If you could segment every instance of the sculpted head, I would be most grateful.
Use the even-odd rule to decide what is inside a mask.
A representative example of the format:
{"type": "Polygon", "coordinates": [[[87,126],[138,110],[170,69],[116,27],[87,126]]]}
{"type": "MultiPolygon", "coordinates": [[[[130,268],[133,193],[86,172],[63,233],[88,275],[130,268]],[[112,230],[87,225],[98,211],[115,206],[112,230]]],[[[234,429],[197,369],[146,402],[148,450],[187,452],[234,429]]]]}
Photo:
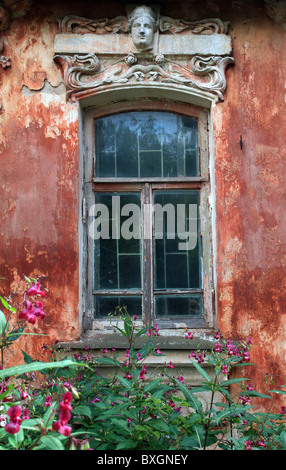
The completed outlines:
{"type": "Polygon", "coordinates": [[[145,50],[151,48],[153,40],[154,34],[157,30],[158,26],[154,13],[150,7],[144,6],[140,6],[135,8],[130,17],[129,20],[128,26],[131,33],[134,45],[140,50],[145,50]]]}

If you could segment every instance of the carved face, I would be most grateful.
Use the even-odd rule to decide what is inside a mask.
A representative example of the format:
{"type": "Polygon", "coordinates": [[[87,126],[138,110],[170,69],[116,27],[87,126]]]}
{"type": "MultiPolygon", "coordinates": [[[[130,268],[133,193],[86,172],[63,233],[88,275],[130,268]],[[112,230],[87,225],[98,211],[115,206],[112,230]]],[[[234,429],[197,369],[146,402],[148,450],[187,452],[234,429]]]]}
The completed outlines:
{"type": "Polygon", "coordinates": [[[153,39],[154,33],[154,26],[152,20],[152,18],[146,13],[139,16],[135,17],[132,23],[131,30],[132,38],[134,43],[137,48],[143,50],[151,47],[153,39]]]}

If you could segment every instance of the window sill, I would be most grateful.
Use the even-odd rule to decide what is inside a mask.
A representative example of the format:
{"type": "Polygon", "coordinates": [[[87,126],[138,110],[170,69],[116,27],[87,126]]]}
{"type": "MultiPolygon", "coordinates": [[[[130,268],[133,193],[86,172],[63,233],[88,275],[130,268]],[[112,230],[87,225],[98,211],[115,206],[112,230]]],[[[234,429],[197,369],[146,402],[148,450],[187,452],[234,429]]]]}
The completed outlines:
{"type": "MultiPolygon", "coordinates": [[[[151,337],[155,347],[164,350],[196,350],[194,349],[208,350],[214,347],[215,342],[214,335],[214,330],[209,328],[194,330],[196,329],[192,329],[193,339],[187,339],[185,329],[168,329],[160,330],[160,335],[151,337]]],[[[61,349],[65,349],[80,350],[86,347],[91,350],[100,350],[105,348],[110,349],[113,347],[120,350],[127,349],[129,345],[127,340],[122,334],[115,330],[97,329],[99,330],[87,330],[78,341],[60,342],[57,346],[61,349]]],[[[146,343],[146,339],[144,334],[135,340],[135,347],[139,349],[143,347],[146,343]]]]}

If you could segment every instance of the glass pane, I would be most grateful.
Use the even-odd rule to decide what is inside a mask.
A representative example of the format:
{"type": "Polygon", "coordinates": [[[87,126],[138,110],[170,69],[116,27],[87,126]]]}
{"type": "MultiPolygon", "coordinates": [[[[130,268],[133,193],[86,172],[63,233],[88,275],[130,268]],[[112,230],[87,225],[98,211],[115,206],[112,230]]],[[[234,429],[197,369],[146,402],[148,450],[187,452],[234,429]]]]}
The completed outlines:
{"type": "Polygon", "coordinates": [[[164,177],[195,176],[199,175],[198,134],[198,123],[196,118],[177,115],[173,113],[144,111],[146,112],[135,112],[123,113],[95,120],[96,158],[95,175],[99,177],[164,177]]]}
{"type": "Polygon", "coordinates": [[[169,295],[165,296],[155,296],[155,312],[157,318],[164,317],[166,318],[176,316],[194,316],[198,317],[202,316],[202,297],[199,295],[186,296],[186,295],[169,295]]]}
{"type": "Polygon", "coordinates": [[[130,315],[137,315],[138,317],[142,316],[142,297],[140,296],[95,296],[94,304],[95,308],[95,318],[105,317],[115,312],[116,307],[125,307],[130,315]]]}
{"type": "Polygon", "coordinates": [[[141,221],[140,217],[141,207],[141,193],[95,193],[94,218],[92,222],[92,227],[93,231],[90,230],[90,235],[95,241],[95,289],[124,289],[141,288],[141,246],[140,233],[141,221]]]}
{"type": "Polygon", "coordinates": [[[201,247],[199,213],[199,191],[194,190],[190,191],[155,191],[154,196],[154,209],[155,239],[154,243],[155,249],[154,263],[155,279],[155,289],[170,289],[197,288],[201,288],[201,247]]]}

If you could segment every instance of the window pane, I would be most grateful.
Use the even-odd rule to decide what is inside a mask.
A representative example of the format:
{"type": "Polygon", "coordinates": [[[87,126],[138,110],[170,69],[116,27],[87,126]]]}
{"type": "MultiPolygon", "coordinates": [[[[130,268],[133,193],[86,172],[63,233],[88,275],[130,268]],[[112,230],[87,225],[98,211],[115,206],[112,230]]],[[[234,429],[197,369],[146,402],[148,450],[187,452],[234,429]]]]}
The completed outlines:
{"type": "Polygon", "coordinates": [[[195,118],[163,112],[144,112],[135,112],[123,113],[95,120],[96,158],[95,175],[99,177],[164,177],[195,176],[199,175],[198,136],[198,124],[195,118]]]}
{"type": "Polygon", "coordinates": [[[142,300],[141,296],[95,296],[95,302],[94,300],[95,310],[95,318],[104,317],[109,316],[107,315],[114,312],[117,307],[125,307],[130,315],[137,315],[138,317],[142,316],[142,300]]]}
{"type": "Polygon", "coordinates": [[[154,194],[155,245],[154,267],[155,277],[155,289],[166,289],[201,288],[201,247],[199,213],[199,191],[194,190],[192,191],[156,191],[154,194]]]}
{"type": "Polygon", "coordinates": [[[141,288],[141,249],[140,230],[141,222],[140,218],[141,204],[141,197],[140,193],[95,193],[94,225],[95,253],[95,289],[124,289],[141,288]]]}
{"type": "Polygon", "coordinates": [[[202,316],[202,297],[199,295],[186,296],[186,295],[171,295],[166,296],[155,296],[155,312],[157,318],[165,317],[166,318],[175,316],[187,316],[198,317],[202,316]]]}

